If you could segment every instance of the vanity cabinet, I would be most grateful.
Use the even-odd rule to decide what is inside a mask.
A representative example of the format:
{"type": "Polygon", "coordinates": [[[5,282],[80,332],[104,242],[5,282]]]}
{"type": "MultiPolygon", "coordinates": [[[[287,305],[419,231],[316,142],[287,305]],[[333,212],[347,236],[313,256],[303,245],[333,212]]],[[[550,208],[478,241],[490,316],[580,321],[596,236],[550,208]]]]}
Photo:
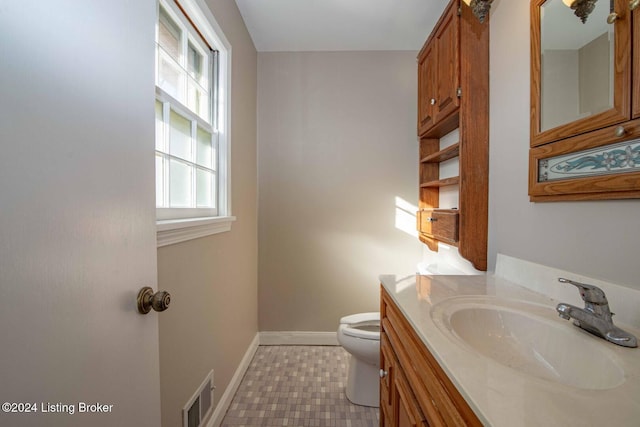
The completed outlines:
{"type": "Polygon", "coordinates": [[[477,426],[482,425],[471,409],[399,310],[385,290],[381,286],[381,342],[380,423],[381,427],[429,426],[434,427],[477,426]]]}
{"type": "Polygon", "coordinates": [[[636,2],[625,0],[598,2],[584,24],[562,3],[549,0],[533,0],[531,4],[531,106],[529,176],[529,193],[531,202],[548,201],[640,198],[640,50],[640,9],[636,2]]]}
{"type": "Polygon", "coordinates": [[[418,56],[418,116],[419,156],[419,197],[417,219],[418,238],[433,251],[438,251],[438,241],[458,247],[460,255],[469,260],[476,269],[484,271],[487,267],[488,200],[489,86],[489,22],[480,23],[473,14],[470,7],[458,0],[451,0],[418,56]],[[440,204],[440,190],[444,187],[457,187],[459,196],[454,230],[444,236],[433,232],[433,224],[424,219],[437,217],[440,204]],[[440,164],[454,158],[459,158],[459,176],[440,177],[440,164]],[[459,128],[460,141],[446,147],[441,147],[440,138],[459,128]]]}

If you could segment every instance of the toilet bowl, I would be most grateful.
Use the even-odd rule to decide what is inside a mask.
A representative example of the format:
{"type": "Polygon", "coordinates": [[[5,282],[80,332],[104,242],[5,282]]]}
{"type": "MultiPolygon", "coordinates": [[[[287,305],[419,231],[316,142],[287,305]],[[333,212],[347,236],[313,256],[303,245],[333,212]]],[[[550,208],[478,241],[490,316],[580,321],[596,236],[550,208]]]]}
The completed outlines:
{"type": "Polygon", "coordinates": [[[370,312],[351,315],[341,318],[337,334],[338,342],[350,355],[347,385],[345,390],[347,398],[354,404],[372,407],[379,407],[379,379],[380,357],[380,312],[370,312]]]}

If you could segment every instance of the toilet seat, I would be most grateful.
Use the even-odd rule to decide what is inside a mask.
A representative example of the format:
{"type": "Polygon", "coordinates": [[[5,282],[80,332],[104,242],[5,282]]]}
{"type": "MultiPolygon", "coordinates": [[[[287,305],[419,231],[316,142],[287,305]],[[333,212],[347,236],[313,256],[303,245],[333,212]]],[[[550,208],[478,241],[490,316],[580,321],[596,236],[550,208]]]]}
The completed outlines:
{"type": "Polygon", "coordinates": [[[340,329],[344,335],[362,339],[380,341],[380,332],[379,328],[380,324],[380,312],[370,312],[368,313],[362,313],[346,316],[340,319],[340,329]]]}

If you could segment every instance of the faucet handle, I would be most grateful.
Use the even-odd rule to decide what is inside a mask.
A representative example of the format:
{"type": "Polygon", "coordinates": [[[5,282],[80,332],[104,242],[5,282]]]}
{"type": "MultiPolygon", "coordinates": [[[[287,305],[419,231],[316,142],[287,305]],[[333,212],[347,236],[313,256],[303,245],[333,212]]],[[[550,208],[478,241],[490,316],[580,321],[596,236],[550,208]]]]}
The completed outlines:
{"type": "Polygon", "coordinates": [[[558,281],[562,283],[567,283],[577,287],[583,300],[588,303],[591,303],[601,305],[608,304],[608,301],[603,290],[598,287],[593,285],[576,282],[568,279],[562,278],[558,278],[558,281]]]}

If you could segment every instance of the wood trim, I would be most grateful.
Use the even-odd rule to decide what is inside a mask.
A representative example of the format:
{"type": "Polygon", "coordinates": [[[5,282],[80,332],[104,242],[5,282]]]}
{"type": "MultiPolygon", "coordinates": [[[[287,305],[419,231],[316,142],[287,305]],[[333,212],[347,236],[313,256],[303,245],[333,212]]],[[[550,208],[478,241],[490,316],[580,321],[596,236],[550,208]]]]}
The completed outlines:
{"type": "Polygon", "coordinates": [[[633,47],[633,62],[632,69],[635,74],[635,78],[632,82],[632,118],[640,118],[640,81],[637,77],[640,73],[640,8],[637,8],[633,13],[633,41],[632,39],[633,47]]]}
{"type": "Polygon", "coordinates": [[[535,147],[575,135],[623,122],[630,119],[631,115],[631,17],[626,0],[615,0],[615,10],[620,14],[620,18],[615,22],[615,53],[614,76],[614,106],[609,110],[544,131],[540,129],[542,103],[541,102],[541,61],[540,6],[547,0],[532,0],[531,5],[531,102],[530,143],[531,147],[535,147]]]}
{"type": "Polygon", "coordinates": [[[487,19],[483,24],[479,22],[469,7],[463,7],[460,23],[461,43],[461,78],[462,98],[460,108],[460,194],[459,199],[460,216],[458,245],[461,256],[469,260],[477,270],[487,271],[488,229],[489,147],[489,35],[490,23],[487,19]]]}

